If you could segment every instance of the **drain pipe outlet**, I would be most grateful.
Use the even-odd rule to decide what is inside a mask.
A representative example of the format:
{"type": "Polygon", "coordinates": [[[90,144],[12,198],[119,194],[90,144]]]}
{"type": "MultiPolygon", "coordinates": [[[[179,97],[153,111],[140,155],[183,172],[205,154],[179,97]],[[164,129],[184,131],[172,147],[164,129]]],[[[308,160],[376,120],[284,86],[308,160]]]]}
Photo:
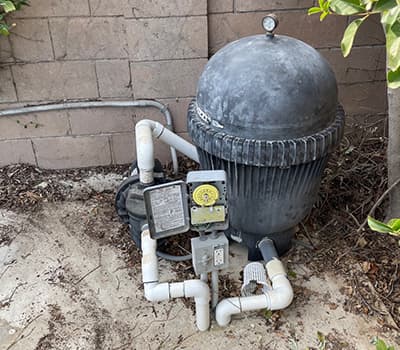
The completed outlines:
{"type": "Polygon", "coordinates": [[[146,227],[142,232],[142,250],[143,254],[142,261],[142,271],[144,287],[144,292],[146,299],[152,302],[164,301],[182,297],[189,298],[194,298],[196,311],[196,322],[197,326],[200,331],[206,331],[210,325],[210,290],[208,285],[204,282],[200,280],[188,280],[183,282],[169,283],[159,283],[158,260],[156,255],[157,241],[151,238],[149,231],[146,227]]]}
{"type": "Polygon", "coordinates": [[[199,159],[196,147],[184,139],[175,134],[165,127],[162,124],[152,120],[145,119],[137,123],[135,128],[136,138],[137,159],[141,184],[151,184],[154,179],[153,173],[154,163],[154,146],[152,137],[157,138],[174,148],[195,161],[199,163],[199,159]]]}
{"type": "Polygon", "coordinates": [[[284,309],[290,305],[293,299],[293,290],[289,281],[282,263],[277,258],[273,258],[266,265],[267,274],[272,284],[272,290],[267,290],[262,294],[243,297],[235,297],[222,300],[217,306],[216,311],[216,317],[217,323],[221,326],[226,326],[230,323],[232,315],[238,314],[245,311],[252,311],[261,309],[276,310],[284,309]]]}

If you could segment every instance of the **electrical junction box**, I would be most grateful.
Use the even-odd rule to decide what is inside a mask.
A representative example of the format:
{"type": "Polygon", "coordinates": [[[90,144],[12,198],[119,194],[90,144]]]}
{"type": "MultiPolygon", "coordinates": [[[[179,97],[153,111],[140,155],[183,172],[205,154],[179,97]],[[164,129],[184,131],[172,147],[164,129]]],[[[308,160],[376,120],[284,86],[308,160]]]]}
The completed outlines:
{"type": "Polygon", "coordinates": [[[226,172],[222,170],[206,170],[202,171],[193,171],[188,173],[186,182],[188,186],[189,196],[190,223],[193,230],[203,232],[222,231],[228,228],[227,188],[226,184],[227,180],[226,172]]]}
{"type": "Polygon", "coordinates": [[[204,236],[193,238],[191,239],[192,261],[195,272],[198,275],[227,268],[229,264],[228,258],[229,256],[229,243],[227,238],[223,232],[217,232],[204,236]]]}

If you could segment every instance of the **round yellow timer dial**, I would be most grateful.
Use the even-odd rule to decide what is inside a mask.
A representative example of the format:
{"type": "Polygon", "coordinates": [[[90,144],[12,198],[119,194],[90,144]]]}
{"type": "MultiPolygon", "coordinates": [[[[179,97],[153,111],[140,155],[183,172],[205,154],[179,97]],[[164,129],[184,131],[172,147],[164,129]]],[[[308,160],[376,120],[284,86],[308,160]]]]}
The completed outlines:
{"type": "Polygon", "coordinates": [[[219,193],[218,189],[214,186],[209,184],[199,185],[194,191],[193,194],[193,199],[196,204],[200,206],[211,206],[215,204],[219,197],[219,193]]]}

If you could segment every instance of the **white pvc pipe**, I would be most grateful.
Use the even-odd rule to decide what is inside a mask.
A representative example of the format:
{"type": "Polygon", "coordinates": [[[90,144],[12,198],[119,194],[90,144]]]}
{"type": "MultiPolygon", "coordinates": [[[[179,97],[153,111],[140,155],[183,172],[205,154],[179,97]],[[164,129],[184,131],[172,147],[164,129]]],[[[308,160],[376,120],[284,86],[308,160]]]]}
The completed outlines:
{"type": "Polygon", "coordinates": [[[145,119],[137,123],[135,128],[136,136],[136,140],[137,158],[140,177],[140,181],[145,184],[149,184],[153,182],[154,178],[153,176],[154,160],[154,149],[152,137],[153,136],[159,139],[182,153],[197,162],[199,162],[199,159],[196,147],[184,139],[175,134],[162,125],[162,124],[152,120],[145,119]]]}
{"type": "MultiPolygon", "coordinates": [[[[168,129],[173,131],[173,124],[170,112],[166,106],[155,100],[129,100],[125,101],[93,101],[73,102],[69,102],[57,104],[51,104],[31,106],[11,109],[4,110],[0,110],[0,117],[12,116],[30,113],[35,113],[59,110],[81,109],[94,108],[100,108],[109,107],[113,108],[140,107],[152,107],[156,108],[164,115],[168,129]]],[[[173,147],[170,147],[174,173],[178,175],[178,163],[176,151],[173,147]]]]}
{"type": "Polygon", "coordinates": [[[169,283],[159,283],[158,262],[156,254],[157,242],[150,237],[149,229],[143,230],[141,238],[143,256],[142,257],[142,271],[144,287],[144,293],[147,300],[154,302],[168,300],[175,298],[184,297],[189,298],[193,297],[195,301],[196,313],[196,323],[199,330],[204,331],[208,329],[210,325],[210,290],[207,284],[200,280],[188,280],[183,282],[169,283]]]}
{"type": "Polygon", "coordinates": [[[151,184],[154,180],[154,172],[153,174],[154,166],[154,146],[152,136],[152,131],[148,124],[139,122],[135,128],[136,143],[137,161],[138,166],[139,170],[140,182],[144,184],[151,184]]]}
{"type": "Polygon", "coordinates": [[[272,289],[263,293],[265,294],[243,297],[236,297],[224,299],[217,305],[216,312],[216,321],[221,326],[226,326],[230,323],[232,315],[238,314],[245,311],[252,311],[266,308],[269,310],[280,310],[289,306],[293,299],[293,290],[287,276],[284,268],[281,262],[276,258],[267,263],[266,267],[268,275],[272,283],[272,289]]]}

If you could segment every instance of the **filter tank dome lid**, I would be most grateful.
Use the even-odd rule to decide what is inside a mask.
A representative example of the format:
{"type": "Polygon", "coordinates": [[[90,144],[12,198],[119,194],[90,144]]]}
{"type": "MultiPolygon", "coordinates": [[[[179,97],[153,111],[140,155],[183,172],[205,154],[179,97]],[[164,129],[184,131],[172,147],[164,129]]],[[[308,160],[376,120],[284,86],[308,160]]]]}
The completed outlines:
{"type": "Polygon", "coordinates": [[[334,74],[326,60],[312,47],[299,40],[286,36],[273,34],[277,21],[271,14],[262,21],[267,34],[246,37],[231,43],[219,50],[208,62],[199,80],[196,97],[189,106],[188,115],[188,131],[201,156],[204,152],[219,159],[240,164],[268,167],[286,167],[306,163],[323,157],[334,150],[339,143],[343,133],[344,119],[344,111],[338,103],[337,83],[334,74]]]}
{"type": "Polygon", "coordinates": [[[300,40],[281,35],[263,34],[243,38],[227,45],[217,52],[208,62],[199,80],[197,92],[197,106],[205,118],[210,120],[212,125],[223,130],[227,134],[244,138],[270,140],[281,140],[298,138],[316,133],[329,126],[335,119],[338,101],[336,80],[334,74],[326,60],[313,48],[300,40]]]}

